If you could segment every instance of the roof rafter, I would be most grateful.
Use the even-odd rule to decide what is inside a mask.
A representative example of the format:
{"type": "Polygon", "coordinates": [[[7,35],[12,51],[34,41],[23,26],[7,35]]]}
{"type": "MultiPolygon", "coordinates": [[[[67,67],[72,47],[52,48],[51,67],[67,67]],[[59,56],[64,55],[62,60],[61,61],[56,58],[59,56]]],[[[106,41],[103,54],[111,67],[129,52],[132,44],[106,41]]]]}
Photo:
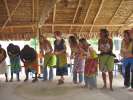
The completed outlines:
{"type": "MultiPolygon", "coordinates": [[[[91,0],[91,1],[87,10],[87,12],[83,22],[84,25],[86,21],[89,13],[94,0],[91,0]]],[[[82,25],[80,31],[81,32],[83,28],[83,27],[82,25]]]]}
{"type": "MultiPolygon", "coordinates": [[[[125,28],[128,24],[125,23],[131,18],[129,17],[133,16],[133,10],[131,13],[126,19],[123,23],[125,25],[121,26],[120,27],[117,31],[121,33],[122,33],[123,29],[124,31],[124,26],[125,28]]],[[[132,24],[131,27],[133,27],[132,24]]]]}
{"type": "Polygon", "coordinates": [[[108,24],[110,24],[115,16],[118,12],[124,1],[125,0],[121,0],[121,1],[118,7],[113,15],[109,21],[108,24]]]}
{"type": "MultiPolygon", "coordinates": [[[[75,15],[74,13],[74,17],[72,23],[73,25],[76,19],[76,17],[78,13],[80,6],[82,0],[79,0],[76,10],[75,15]]],[[[72,27],[73,26],[70,26],[69,33],[71,33],[72,27]]]]}
{"type": "MultiPolygon", "coordinates": [[[[56,11],[56,4],[54,5],[53,16],[53,24],[55,23],[56,11]]],[[[54,27],[52,24],[52,33],[54,33],[54,27]]]]}
{"type": "Polygon", "coordinates": [[[104,3],[104,0],[102,0],[97,13],[94,19],[89,33],[91,34],[92,31],[95,23],[100,13],[104,3]]]}
{"type": "MultiPolygon", "coordinates": [[[[70,26],[81,27],[81,26],[86,27],[92,27],[90,26],[97,27],[110,26],[117,27],[121,27],[125,25],[123,24],[111,24],[113,25],[109,24],[103,24],[99,25],[85,24],[43,24],[44,27],[49,26],[49,27],[54,26],[59,26],[66,27],[70,26]]],[[[9,27],[16,28],[21,28],[32,27],[36,27],[36,24],[32,24],[26,25],[28,24],[24,25],[17,25],[7,26],[4,28],[11,28],[9,27]]],[[[0,29],[2,28],[1,26],[0,29]]]]}
{"type": "Polygon", "coordinates": [[[32,21],[34,24],[35,18],[35,0],[32,0],[32,21]]]}
{"type": "Polygon", "coordinates": [[[2,27],[1,32],[3,31],[3,30],[6,26],[11,18],[15,13],[17,9],[20,5],[23,0],[19,0],[15,8],[11,13],[11,14],[4,23],[2,27]]]}
{"type": "Polygon", "coordinates": [[[10,19],[11,21],[11,16],[8,5],[7,0],[3,0],[4,2],[7,13],[7,16],[10,17],[9,21],[10,19]]]}

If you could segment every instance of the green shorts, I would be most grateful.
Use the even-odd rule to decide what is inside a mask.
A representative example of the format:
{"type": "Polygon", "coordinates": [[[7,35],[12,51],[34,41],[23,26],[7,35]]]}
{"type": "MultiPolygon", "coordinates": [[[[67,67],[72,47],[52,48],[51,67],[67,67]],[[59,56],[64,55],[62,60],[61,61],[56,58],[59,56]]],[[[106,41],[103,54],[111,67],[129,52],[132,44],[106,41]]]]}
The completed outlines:
{"type": "Polygon", "coordinates": [[[99,58],[99,65],[100,69],[102,72],[106,72],[109,71],[109,72],[114,70],[114,57],[109,55],[100,55],[99,58]]]}

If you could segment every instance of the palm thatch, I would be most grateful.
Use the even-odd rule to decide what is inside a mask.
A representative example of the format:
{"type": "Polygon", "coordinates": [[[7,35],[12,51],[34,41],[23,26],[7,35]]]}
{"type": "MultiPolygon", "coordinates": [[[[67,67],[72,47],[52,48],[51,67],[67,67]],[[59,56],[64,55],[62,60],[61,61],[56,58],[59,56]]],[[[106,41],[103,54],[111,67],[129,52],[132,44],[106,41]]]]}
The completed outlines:
{"type": "Polygon", "coordinates": [[[40,26],[41,32],[41,33],[46,35],[48,36],[52,36],[53,31],[60,31],[66,35],[76,33],[78,36],[87,38],[98,37],[99,29],[102,28],[107,28],[110,32],[111,36],[119,35],[120,37],[122,34],[123,30],[128,29],[133,27],[133,0],[0,0],[0,39],[4,40],[5,39],[28,39],[37,35],[38,35],[38,29],[40,26]]]}

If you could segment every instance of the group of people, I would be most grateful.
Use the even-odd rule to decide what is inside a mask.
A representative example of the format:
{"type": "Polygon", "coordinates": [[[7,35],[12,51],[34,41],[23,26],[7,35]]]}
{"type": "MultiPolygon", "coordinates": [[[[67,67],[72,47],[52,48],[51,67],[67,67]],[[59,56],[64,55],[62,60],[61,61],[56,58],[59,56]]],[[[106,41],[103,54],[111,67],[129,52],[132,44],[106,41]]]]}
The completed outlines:
{"type": "MultiPolygon", "coordinates": [[[[113,91],[112,83],[113,79],[114,61],[115,56],[112,51],[113,51],[113,42],[111,38],[109,38],[109,33],[107,29],[101,29],[100,32],[100,38],[98,42],[98,49],[100,52],[100,54],[97,54],[93,47],[89,44],[85,38],[80,38],[80,39],[74,35],[70,36],[69,37],[68,41],[71,49],[71,54],[70,59],[74,59],[73,70],[73,83],[76,84],[81,85],[84,81],[85,85],[82,87],[92,89],[97,87],[96,76],[97,76],[98,66],[99,64],[99,68],[102,73],[103,83],[104,83],[103,88],[103,89],[107,88],[106,76],[106,72],[108,72],[109,80],[110,85],[109,86],[111,91],[113,91]]],[[[40,61],[44,60],[44,64],[43,62],[42,67],[43,79],[44,81],[49,80],[53,80],[53,68],[56,68],[56,75],[60,77],[58,81],[59,85],[63,84],[65,80],[64,76],[69,74],[68,73],[67,54],[66,49],[66,45],[65,41],[62,37],[62,36],[61,32],[57,31],[53,33],[55,34],[54,48],[52,48],[52,46],[49,40],[45,37],[41,35],[40,38],[40,52],[42,56],[41,60],[40,61]],[[48,69],[49,67],[49,71],[48,73],[48,69]]],[[[13,44],[9,44],[7,48],[7,53],[10,59],[11,71],[11,78],[10,80],[12,83],[13,79],[13,73],[16,73],[17,77],[17,80],[20,81],[19,74],[21,70],[20,59],[24,64],[26,77],[24,81],[28,81],[29,77],[28,73],[33,70],[35,74],[35,78],[31,81],[36,82],[38,79],[38,60],[37,53],[34,49],[27,45],[26,44],[22,50],[21,51],[19,47],[18,46],[13,44]]],[[[126,88],[131,86],[131,90],[133,90],[133,37],[133,31],[131,30],[128,30],[124,31],[124,38],[122,42],[121,51],[121,55],[123,58],[123,68],[124,84],[126,88]],[[130,72],[132,72],[132,79],[130,83],[130,80],[130,72]]],[[[1,46],[0,48],[0,73],[4,73],[6,77],[6,81],[8,81],[8,76],[6,71],[7,69],[3,66],[7,66],[5,61],[7,54],[6,56],[6,52],[1,46]]]]}
{"type": "Polygon", "coordinates": [[[37,53],[34,49],[27,45],[26,44],[22,50],[21,51],[18,45],[15,45],[11,43],[11,45],[10,43],[7,47],[7,55],[6,52],[0,45],[0,74],[5,74],[6,80],[6,82],[10,81],[8,79],[8,65],[7,65],[5,60],[8,54],[10,61],[10,67],[11,77],[10,82],[14,81],[13,80],[13,74],[15,73],[17,77],[17,81],[20,81],[20,75],[21,67],[22,67],[20,63],[20,59],[24,64],[25,70],[26,79],[23,81],[27,81],[28,79],[28,75],[29,77],[28,72],[31,72],[29,71],[34,70],[35,75],[35,79],[33,79],[33,82],[37,81],[37,68],[38,70],[37,66],[38,68],[37,59],[37,53]]]}

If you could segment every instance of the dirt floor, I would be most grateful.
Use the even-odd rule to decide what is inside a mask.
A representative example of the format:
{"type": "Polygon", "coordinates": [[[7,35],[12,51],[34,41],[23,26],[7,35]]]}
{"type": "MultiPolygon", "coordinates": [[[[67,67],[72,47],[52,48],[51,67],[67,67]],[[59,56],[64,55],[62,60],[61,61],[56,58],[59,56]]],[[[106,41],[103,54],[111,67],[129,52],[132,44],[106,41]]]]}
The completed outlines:
{"type": "Polygon", "coordinates": [[[114,90],[113,92],[108,89],[104,90],[100,89],[103,85],[102,80],[100,75],[97,79],[98,87],[98,89],[95,89],[91,90],[82,88],[79,86],[73,84],[70,77],[67,77],[66,82],[64,85],[58,86],[57,84],[57,80],[55,80],[52,82],[48,81],[44,82],[40,80],[38,82],[34,83],[31,82],[31,81],[24,83],[23,81],[19,82],[15,82],[15,81],[11,83],[11,82],[6,83],[2,81],[0,83],[0,100],[133,100],[133,92],[129,92],[128,90],[123,88],[123,79],[118,76],[114,78],[114,80],[113,84],[114,90]]]}

